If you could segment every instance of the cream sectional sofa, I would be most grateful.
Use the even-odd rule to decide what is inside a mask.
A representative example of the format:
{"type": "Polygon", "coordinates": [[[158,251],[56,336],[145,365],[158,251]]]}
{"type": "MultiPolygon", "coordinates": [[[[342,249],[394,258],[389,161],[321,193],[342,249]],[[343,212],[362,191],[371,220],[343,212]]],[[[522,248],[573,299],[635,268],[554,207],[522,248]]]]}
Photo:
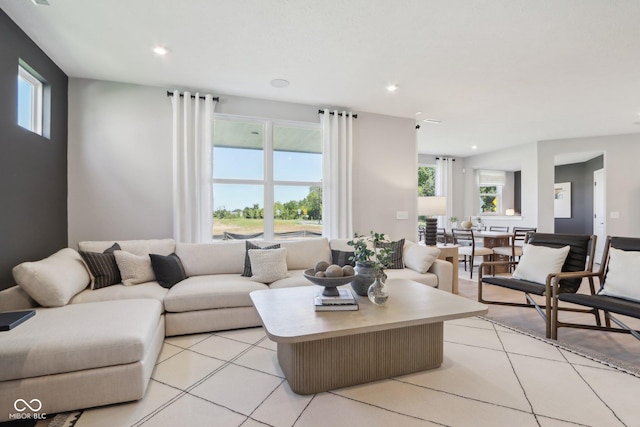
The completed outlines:
{"type": "MultiPolygon", "coordinates": [[[[153,281],[128,286],[117,284],[98,289],[90,289],[91,276],[77,251],[67,248],[38,263],[26,263],[13,269],[18,285],[0,292],[0,312],[34,308],[38,314],[11,331],[0,332],[0,360],[4,361],[0,379],[0,421],[6,420],[14,401],[25,396],[39,396],[45,412],[51,413],[134,400],[142,398],[165,336],[178,335],[259,326],[261,321],[249,297],[250,291],[297,286],[313,286],[303,275],[303,271],[321,260],[332,263],[332,251],[351,251],[346,239],[315,238],[295,241],[278,241],[286,250],[287,276],[266,285],[242,276],[246,253],[245,241],[230,241],[205,244],[177,243],[170,239],[117,241],[122,251],[144,256],[177,254],[188,277],[168,289],[153,281]],[[37,301],[45,302],[52,307],[42,307],[37,301]]],[[[403,249],[405,269],[386,270],[390,279],[405,278],[452,292],[452,264],[438,259],[436,249],[406,242],[403,249]]],[[[111,247],[116,241],[79,242],[79,251],[101,252],[111,247]]]]}

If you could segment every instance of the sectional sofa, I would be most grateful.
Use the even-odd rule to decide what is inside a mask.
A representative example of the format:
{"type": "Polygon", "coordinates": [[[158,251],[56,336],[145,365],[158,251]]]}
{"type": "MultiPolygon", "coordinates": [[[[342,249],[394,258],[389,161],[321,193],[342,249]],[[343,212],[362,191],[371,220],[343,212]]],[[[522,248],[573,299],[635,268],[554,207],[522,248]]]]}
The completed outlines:
{"type": "MultiPolygon", "coordinates": [[[[285,276],[264,284],[247,274],[247,259],[255,252],[247,250],[246,241],[230,241],[205,244],[177,243],[171,239],[79,242],[78,251],[67,247],[41,261],[24,263],[13,268],[17,286],[0,291],[0,312],[35,308],[36,315],[14,329],[0,333],[0,358],[4,367],[0,372],[0,422],[15,416],[14,402],[18,399],[38,398],[42,405],[41,412],[54,413],[139,399],[143,397],[165,336],[170,336],[258,326],[262,323],[248,295],[255,290],[299,286],[313,286],[302,274],[320,260],[332,263],[352,250],[345,239],[314,238],[294,241],[252,242],[262,248],[276,243],[285,269],[285,276]],[[122,282],[98,288],[99,278],[92,274],[86,255],[108,253],[116,246],[122,282]],[[165,259],[176,259],[185,278],[173,284],[161,286],[157,278],[149,275],[149,254],[165,259]]],[[[406,241],[402,246],[404,268],[386,270],[389,279],[405,278],[452,292],[452,264],[437,258],[439,250],[406,241]]]]}

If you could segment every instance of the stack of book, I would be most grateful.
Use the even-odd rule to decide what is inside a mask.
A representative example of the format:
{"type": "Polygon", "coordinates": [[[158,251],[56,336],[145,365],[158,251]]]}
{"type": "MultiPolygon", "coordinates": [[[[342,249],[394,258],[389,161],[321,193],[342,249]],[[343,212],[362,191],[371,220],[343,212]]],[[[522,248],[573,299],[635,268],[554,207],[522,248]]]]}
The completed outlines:
{"type": "Polygon", "coordinates": [[[316,292],[314,296],[315,311],[353,311],[358,310],[358,304],[351,292],[347,289],[338,289],[340,296],[324,296],[321,291],[316,292]]]}

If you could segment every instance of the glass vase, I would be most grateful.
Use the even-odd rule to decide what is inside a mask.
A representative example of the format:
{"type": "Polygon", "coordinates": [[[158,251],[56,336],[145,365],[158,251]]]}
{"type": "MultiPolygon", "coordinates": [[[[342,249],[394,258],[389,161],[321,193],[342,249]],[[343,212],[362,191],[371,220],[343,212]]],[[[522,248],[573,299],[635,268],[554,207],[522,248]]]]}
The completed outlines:
{"type": "Polygon", "coordinates": [[[377,305],[381,305],[385,304],[389,296],[388,287],[385,283],[384,279],[386,275],[376,275],[375,281],[371,285],[368,289],[367,293],[369,300],[373,303],[377,305]]]}

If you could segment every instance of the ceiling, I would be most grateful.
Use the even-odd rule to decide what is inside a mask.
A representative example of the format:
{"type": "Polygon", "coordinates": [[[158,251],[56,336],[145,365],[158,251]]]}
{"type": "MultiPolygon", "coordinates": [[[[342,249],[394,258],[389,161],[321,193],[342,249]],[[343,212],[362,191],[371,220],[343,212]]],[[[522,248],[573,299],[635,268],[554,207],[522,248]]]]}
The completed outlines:
{"type": "Polygon", "coordinates": [[[640,132],[640,2],[636,0],[295,0],[106,0],[49,0],[50,6],[37,6],[27,0],[0,0],[0,6],[69,76],[201,91],[326,106],[341,106],[356,112],[367,112],[417,119],[419,153],[464,157],[542,140],[640,132]],[[156,44],[168,47],[171,53],[160,58],[151,51],[156,44]],[[288,79],[290,87],[272,88],[271,79],[288,79]],[[385,89],[391,82],[399,86],[394,94],[385,89]],[[423,119],[440,120],[440,124],[423,123],[423,119]]]}

